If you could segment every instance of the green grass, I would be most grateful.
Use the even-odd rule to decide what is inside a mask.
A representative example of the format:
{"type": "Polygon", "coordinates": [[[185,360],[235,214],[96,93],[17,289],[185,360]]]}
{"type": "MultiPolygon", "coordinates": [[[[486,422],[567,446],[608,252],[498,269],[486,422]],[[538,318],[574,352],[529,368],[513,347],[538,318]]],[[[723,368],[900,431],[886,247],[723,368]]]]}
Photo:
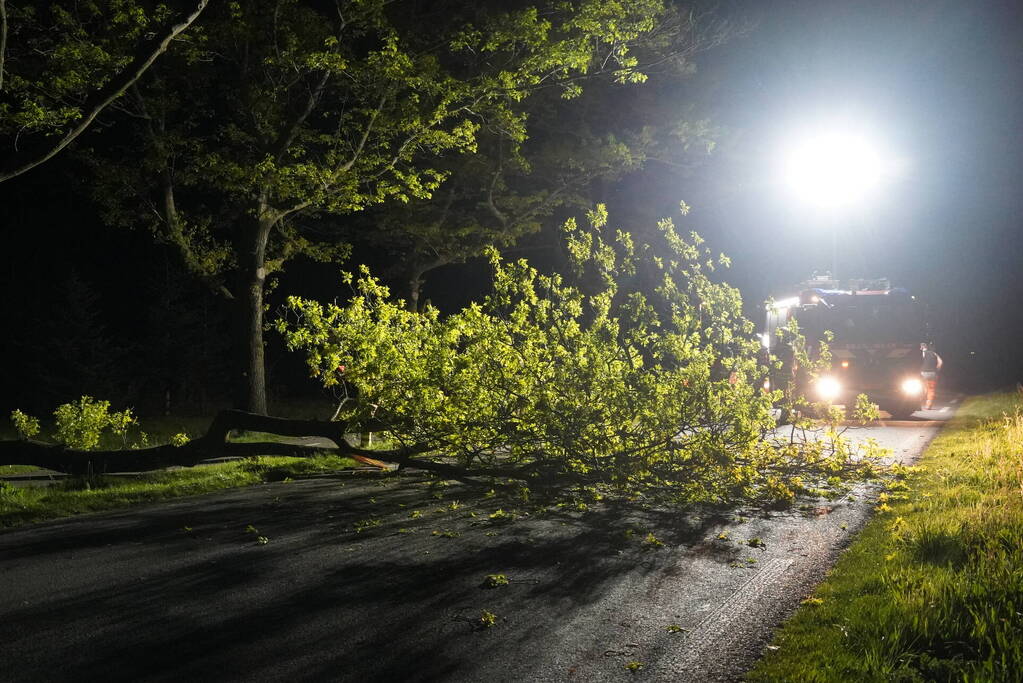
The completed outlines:
{"type": "Polygon", "coordinates": [[[879,511],[840,559],[828,578],[776,635],[774,647],[748,676],[750,681],[1013,681],[1023,672],[1023,397],[1017,394],[998,394],[969,399],[927,450],[903,486],[897,484],[879,500],[879,511]]]}
{"type": "Polygon", "coordinates": [[[28,465],[4,465],[0,467],[0,476],[25,474],[38,471],[39,467],[28,465]]]}
{"type": "MultiPolygon", "coordinates": [[[[93,512],[119,508],[202,493],[360,466],[353,459],[326,453],[308,458],[262,457],[212,465],[157,471],[131,477],[95,477],[65,479],[49,487],[17,488],[0,480],[0,528],[93,512]]],[[[213,418],[209,416],[157,416],[140,418],[141,424],[132,427],[126,437],[130,448],[168,443],[175,434],[184,433],[193,439],[205,434],[213,418]]],[[[259,433],[232,434],[229,440],[237,442],[266,441],[292,441],[276,435],[259,433]]],[[[47,472],[35,466],[21,465],[0,465],[0,476],[47,472]]],[[[104,433],[100,443],[100,449],[117,449],[126,447],[120,438],[104,433]]],[[[9,421],[0,420],[0,439],[16,439],[17,435],[9,421]]],[[[52,422],[43,419],[42,441],[53,432],[52,422]]],[[[295,407],[308,412],[309,405],[295,407]]]]}
{"type": "Polygon", "coordinates": [[[156,471],[131,478],[102,476],[67,479],[49,487],[17,488],[0,482],[0,527],[8,527],[86,513],[120,508],[198,494],[348,468],[359,464],[349,458],[325,454],[308,458],[261,457],[225,463],[172,470],[156,471]]]}

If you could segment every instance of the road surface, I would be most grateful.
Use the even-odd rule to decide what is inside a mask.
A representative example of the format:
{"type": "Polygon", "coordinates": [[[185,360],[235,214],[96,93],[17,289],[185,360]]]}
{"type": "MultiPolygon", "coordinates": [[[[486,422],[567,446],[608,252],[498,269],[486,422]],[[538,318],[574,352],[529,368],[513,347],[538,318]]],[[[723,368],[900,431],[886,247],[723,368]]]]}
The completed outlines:
{"type": "MultiPolygon", "coordinates": [[[[504,524],[489,519],[500,504],[487,499],[462,506],[458,486],[433,488],[425,480],[341,477],[277,483],[0,533],[0,679],[16,681],[628,681],[734,681],[759,657],[774,628],[809,593],[869,514],[867,494],[798,511],[688,516],[627,513],[612,508],[584,513],[564,509],[504,524]],[[505,574],[509,585],[489,589],[482,586],[488,574],[505,574]],[[644,540],[649,532],[666,545],[652,550],[644,540]],[[495,616],[494,626],[481,626],[483,610],[495,616]]],[[[917,419],[861,430],[859,437],[875,437],[901,460],[914,459],[952,410],[917,413],[917,419]]]]}

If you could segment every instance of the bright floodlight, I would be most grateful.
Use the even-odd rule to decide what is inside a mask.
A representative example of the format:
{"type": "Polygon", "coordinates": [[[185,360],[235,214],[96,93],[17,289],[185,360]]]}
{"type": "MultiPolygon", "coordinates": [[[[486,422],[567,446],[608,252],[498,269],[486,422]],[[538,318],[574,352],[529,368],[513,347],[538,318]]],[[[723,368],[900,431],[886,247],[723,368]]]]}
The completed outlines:
{"type": "Polygon", "coordinates": [[[811,134],[786,148],[783,169],[784,181],[795,194],[807,201],[825,208],[831,208],[853,203],[863,198],[880,183],[884,172],[884,164],[881,157],[866,136],[857,133],[840,131],[829,131],[811,134]]]}
{"type": "Polygon", "coordinates": [[[819,397],[825,401],[833,401],[840,395],[842,388],[838,380],[833,377],[827,376],[822,376],[816,382],[816,389],[819,397]]]}
{"type": "Polygon", "coordinates": [[[901,387],[903,392],[909,395],[917,395],[922,393],[924,388],[922,381],[917,378],[907,378],[902,382],[901,387]]]}

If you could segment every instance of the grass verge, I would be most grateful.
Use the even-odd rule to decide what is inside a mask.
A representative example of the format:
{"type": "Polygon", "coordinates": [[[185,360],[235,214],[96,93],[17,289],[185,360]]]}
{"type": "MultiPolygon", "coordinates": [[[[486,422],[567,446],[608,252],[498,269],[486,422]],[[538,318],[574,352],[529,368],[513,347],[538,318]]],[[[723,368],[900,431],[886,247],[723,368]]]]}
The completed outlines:
{"type": "Polygon", "coordinates": [[[293,477],[338,470],[359,465],[355,461],[341,456],[325,454],[308,458],[264,457],[184,469],[157,471],[133,477],[96,476],[67,479],[51,487],[19,488],[0,482],[0,527],[8,527],[85,513],[113,509],[225,489],[287,479],[293,477]]]}
{"type": "Polygon", "coordinates": [[[1016,680],[1023,668],[1023,398],[1019,394],[996,394],[969,399],[926,451],[905,483],[881,495],[875,516],[841,557],[827,579],[780,630],[764,658],[747,677],[750,681],[995,681],[1016,680]]]}

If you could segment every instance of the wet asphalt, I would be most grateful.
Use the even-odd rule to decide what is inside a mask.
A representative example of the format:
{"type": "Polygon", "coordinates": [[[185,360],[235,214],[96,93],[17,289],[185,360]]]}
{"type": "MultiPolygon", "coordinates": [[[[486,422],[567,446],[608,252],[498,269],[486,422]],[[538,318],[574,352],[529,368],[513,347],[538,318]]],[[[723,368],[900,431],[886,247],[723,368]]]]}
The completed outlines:
{"type": "MultiPolygon", "coordinates": [[[[340,476],[270,484],[111,513],[97,514],[0,533],[0,681],[737,681],[760,655],[778,624],[809,594],[870,514],[872,491],[862,487],[846,498],[782,511],[733,510],[681,515],[602,507],[585,512],[560,507],[509,522],[501,519],[507,502],[471,495],[458,484],[438,488],[425,478],[340,476]],[[483,585],[488,574],[504,574],[509,584],[490,589],[483,585]],[[480,623],[484,611],[495,616],[492,627],[480,623]],[[655,548],[645,540],[649,532],[665,545],[655,548]]],[[[848,432],[849,437],[876,439],[902,461],[913,460],[955,409],[947,406],[907,420],[848,432]]]]}

